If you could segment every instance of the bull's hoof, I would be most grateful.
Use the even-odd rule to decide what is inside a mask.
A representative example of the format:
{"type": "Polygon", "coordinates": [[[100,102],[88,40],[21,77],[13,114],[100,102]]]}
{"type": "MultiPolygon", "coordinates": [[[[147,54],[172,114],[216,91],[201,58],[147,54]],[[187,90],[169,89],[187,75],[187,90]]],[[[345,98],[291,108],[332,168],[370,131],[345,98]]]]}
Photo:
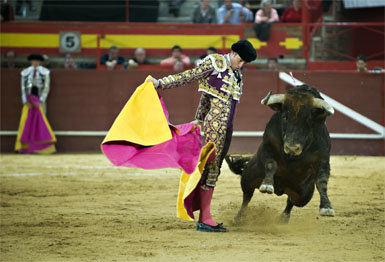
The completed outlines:
{"type": "Polygon", "coordinates": [[[273,185],[263,184],[259,187],[259,191],[263,193],[273,194],[274,192],[274,187],[273,185]]]}
{"type": "Polygon", "coordinates": [[[329,216],[333,217],[335,216],[335,212],[333,208],[321,208],[320,211],[320,215],[323,216],[329,216]]]}
{"type": "Polygon", "coordinates": [[[280,224],[288,224],[288,223],[290,219],[290,214],[283,213],[277,218],[277,222],[280,224]]]}
{"type": "Polygon", "coordinates": [[[241,220],[242,216],[239,212],[234,218],[234,222],[236,226],[237,225],[241,224],[241,220]]]}

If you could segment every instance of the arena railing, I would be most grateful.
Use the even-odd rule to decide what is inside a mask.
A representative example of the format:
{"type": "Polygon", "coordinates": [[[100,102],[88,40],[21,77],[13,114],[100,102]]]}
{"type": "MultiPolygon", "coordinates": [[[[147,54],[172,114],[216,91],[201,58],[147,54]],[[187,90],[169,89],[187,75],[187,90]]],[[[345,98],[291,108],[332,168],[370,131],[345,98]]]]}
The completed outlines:
{"type": "Polygon", "coordinates": [[[304,25],[305,29],[305,33],[303,37],[303,43],[307,50],[303,53],[309,69],[322,67],[330,69],[330,64],[340,65],[341,69],[353,69],[356,67],[353,63],[358,55],[365,55],[369,62],[374,66],[384,67],[385,54],[384,49],[385,23],[371,22],[364,22],[362,23],[309,23],[304,25]]]}

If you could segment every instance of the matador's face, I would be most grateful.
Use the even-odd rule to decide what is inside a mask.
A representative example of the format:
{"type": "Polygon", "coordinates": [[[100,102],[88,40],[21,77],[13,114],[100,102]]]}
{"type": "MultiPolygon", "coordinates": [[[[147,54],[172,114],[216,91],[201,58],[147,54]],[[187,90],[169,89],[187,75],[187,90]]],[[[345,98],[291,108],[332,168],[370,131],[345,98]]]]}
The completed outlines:
{"type": "Polygon", "coordinates": [[[33,67],[37,67],[41,65],[41,61],[39,60],[31,60],[31,64],[33,67]]]}
{"type": "Polygon", "coordinates": [[[230,54],[230,58],[231,68],[234,70],[238,70],[242,68],[246,63],[239,55],[239,54],[233,51],[232,50],[230,54]]]}

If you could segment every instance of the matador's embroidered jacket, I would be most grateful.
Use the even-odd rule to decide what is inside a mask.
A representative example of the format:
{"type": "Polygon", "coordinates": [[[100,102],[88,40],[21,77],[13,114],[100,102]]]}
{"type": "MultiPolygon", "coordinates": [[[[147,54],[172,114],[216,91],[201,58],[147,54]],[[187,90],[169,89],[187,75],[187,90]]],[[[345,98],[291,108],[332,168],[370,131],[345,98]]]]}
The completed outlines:
{"type": "Polygon", "coordinates": [[[203,92],[196,114],[196,119],[203,123],[202,127],[205,134],[206,141],[214,142],[216,147],[216,159],[205,166],[202,183],[210,187],[214,187],[216,183],[224,157],[228,150],[230,144],[232,133],[233,119],[236,105],[239,100],[242,93],[242,85],[241,74],[237,71],[233,71],[231,67],[229,54],[225,55],[213,54],[208,56],[200,62],[196,68],[174,75],[170,75],[159,80],[163,89],[171,88],[187,84],[195,80],[199,82],[199,91],[203,92]]]}
{"type": "Polygon", "coordinates": [[[228,101],[232,99],[239,101],[242,91],[242,87],[241,74],[238,72],[234,72],[231,68],[229,54],[225,55],[213,54],[208,56],[200,62],[196,68],[174,75],[170,75],[159,80],[163,89],[171,88],[187,84],[195,80],[199,80],[199,87],[198,91],[201,91],[211,95],[223,101],[228,101]]]}

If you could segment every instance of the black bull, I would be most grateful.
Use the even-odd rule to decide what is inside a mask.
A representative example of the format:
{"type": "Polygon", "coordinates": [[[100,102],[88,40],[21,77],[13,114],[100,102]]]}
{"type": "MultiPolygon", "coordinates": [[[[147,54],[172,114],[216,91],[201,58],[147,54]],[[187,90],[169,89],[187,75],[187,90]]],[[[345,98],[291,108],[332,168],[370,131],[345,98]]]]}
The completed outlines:
{"type": "Polygon", "coordinates": [[[325,124],[326,117],[334,113],[333,108],[323,100],[316,88],[304,85],[289,90],[286,94],[271,95],[271,91],[260,103],[267,105],[276,112],[267,124],[260,147],[255,155],[251,157],[239,157],[232,155],[226,156],[226,161],[233,172],[241,175],[241,185],[243,193],[243,204],[235,220],[239,221],[254,193],[256,187],[263,193],[274,193],[279,196],[283,194],[288,194],[286,207],[281,217],[284,222],[288,222],[293,206],[303,207],[311,200],[316,186],[320,196],[320,215],[329,216],[334,216],[334,211],[328,198],[327,191],[327,185],[330,173],[330,140],[329,133],[325,124]]]}

